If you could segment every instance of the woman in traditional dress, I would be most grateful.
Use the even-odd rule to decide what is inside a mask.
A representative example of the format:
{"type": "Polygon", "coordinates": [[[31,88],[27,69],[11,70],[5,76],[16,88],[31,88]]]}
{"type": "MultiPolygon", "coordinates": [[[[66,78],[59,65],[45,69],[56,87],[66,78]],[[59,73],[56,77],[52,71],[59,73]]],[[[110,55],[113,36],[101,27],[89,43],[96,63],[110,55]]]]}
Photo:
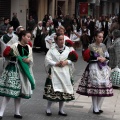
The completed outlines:
{"type": "Polygon", "coordinates": [[[7,59],[5,59],[3,55],[3,51],[5,50],[6,46],[10,46],[15,43],[18,43],[18,36],[17,35],[13,33],[13,26],[9,26],[7,29],[7,33],[2,36],[0,40],[1,44],[1,51],[3,59],[3,68],[4,68],[7,61],[7,59]]]}
{"type": "Polygon", "coordinates": [[[41,36],[41,45],[42,43],[41,48],[45,53],[46,54],[48,50],[48,48],[46,47],[46,43],[45,38],[50,35],[52,34],[51,27],[50,26],[50,22],[48,21],[47,20],[46,25],[43,29],[43,34],[41,36]]]}
{"type": "Polygon", "coordinates": [[[41,41],[41,37],[43,33],[43,30],[42,21],[39,21],[37,27],[35,27],[35,29],[33,31],[33,35],[35,39],[34,38],[33,50],[37,52],[41,50],[41,45],[42,47],[41,41]]]}
{"type": "Polygon", "coordinates": [[[92,97],[93,109],[93,113],[95,114],[99,114],[103,112],[100,107],[100,105],[102,97],[109,97],[113,96],[113,93],[112,84],[109,78],[110,78],[110,70],[107,64],[107,60],[109,56],[108,52],[107,51],[106,46],[102,43],[103,39],[103,33],[101,32],[96,32],[95,37],[95,41],[94,43],[89,45],[89,49],[85,50],[89,52],[89,55],[88,53],[84,51],[83,56],[88,55],[86,60],[88,63],[88,64],[83,75],[77,90],[77,93],[83,95],[87,96],[91,96],[92,97]]]}
{"type": "Polygon", "coordinates": [[[52,103],[55,102],[59,102],[59,110],[58,115],[65,116],[67,116],[68,115],[64,112],[63,107],[65,101],[70,101],[75,99],[74,96],[73,92],[73,88],[71,80],[72,80],[73,66],[73,61],[72,59],[68,59],[68,56],[71,51],[71,49],[69,47],[65,46],[64,41],[64,36],[59,34],[58,33],[55,39],[56,45],[51,48],[47,53],[45,59],[45,65],[48,70],[47,69],[48,75],[45,85],[43,98],[48,100],[47,108],[46,111],[46,115],[48,116],[52,115],[51,108],[52,103]]]}
{"type": "MultiPolygon", "coordinates": [[[[18,26],[16,30],[16,35],[19,36],[20,32],[24,30],[25,30],[23,26],[18,26]]],[[[31,46],[29,47],[33,47],[31,40],[31,38],[29,42],[28,40],[28,44],[31,46]]]]}
{"type": "MultiPolygon", "coordinates": [[[[11,45],[18,42],[18,39],[17,34],[16,36],[13,32],[13,26],[9,26],[7,29],[7,33],[1,37],[2,46],[6,47],[7,46],[11,45]],[[4,44],[4,45],[3,46],[3,44],[4,44]]],[[[2,51],[3,53],[4,48],[2,51]]]]}
{"type": "Polygon", "coordinates": [[[80,47],[80,35],[79,37],[80,25],[78,23],[76,18],[74,18],[73,21],[72,27],[71,31],[70,38],[74,43],[74,48],[76,49],[80,47]]]}
{"type": "Polygon", "coordinates": [[[0,78],[0,96],[2,96],[4,97],[2,103],[0,111],[0,119],[2,119],[7,103],[9,102],[10,98],[14,98],[15,104],[15,111],[14,118],[17,118],[22,119],[22,117],[20,113],[20,106],[21,98],[29,99],[31,96],[33,88],[34,90],[35,85],[34,76],[33,78],[32,69],[33,58],[32,55],[32,48],[27,44],[30,39],[31,39],[31,35],[30,32],[28,32],[24,30],[25,31],[21,31],[19,35],[19,43],[16,43],[5,49],[3,54],[9,61],[3,72],[1,77],[0,78]]]}

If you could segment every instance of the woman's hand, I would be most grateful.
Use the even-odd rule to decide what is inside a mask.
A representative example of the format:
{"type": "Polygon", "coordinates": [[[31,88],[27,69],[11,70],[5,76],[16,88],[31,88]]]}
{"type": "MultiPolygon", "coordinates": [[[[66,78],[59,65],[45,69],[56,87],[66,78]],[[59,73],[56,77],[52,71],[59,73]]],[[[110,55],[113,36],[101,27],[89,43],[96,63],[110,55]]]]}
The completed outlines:
{"type": "Polygon", "coordinates": [[[55,66],[60,67],[61,67],[61,62],[57,62],[55,65],[55,66]]]}
{"type": "Polygon", "coordinates": [[[68,65],[68,61],[67,60],[65,61],[61,61],[57,63],[56,64],[55,66],[59,67],[63,67],[67,65],[68,65]]]}
{"type": "Polygon", "coordinates": [[[61,67],[63,67],[67,65],[68,65],[68,61],[67,60],[65,61],[61,61],[61,67]]]}
{"type": "Polygon", "coordinates": [[[97,60],[101,62],[105,62],[106,60],[106,58],[102,57],[97,57],[97,60]]]}
{"type": "Polygon", "coordinates": [[[23,58],[22,60],[26,63],[28,63],[29,65],[30,61],[28,58],[23,58]]]}

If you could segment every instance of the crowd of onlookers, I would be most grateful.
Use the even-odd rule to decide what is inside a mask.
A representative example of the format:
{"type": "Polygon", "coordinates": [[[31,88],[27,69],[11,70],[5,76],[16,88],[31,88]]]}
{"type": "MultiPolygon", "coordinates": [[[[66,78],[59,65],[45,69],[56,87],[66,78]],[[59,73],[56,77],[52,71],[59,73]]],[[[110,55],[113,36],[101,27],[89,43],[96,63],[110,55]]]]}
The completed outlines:
{"type": "MultiPolygon", "coordinates": [[[[53,19],[51,15],[45,15],[43,19],[37,23],[36,22],[32,15],[31,15],[27,21],[26,28],[26,29],[32,33],[32,37],[34,38],[33,49],[36,51],[41,51],[41,50],[46,52],[47,51],[45,42],[45,38],[48,36],[50,36],[54,33],[56,33],[59,26],[63,26],[65,29],[65,35],[67,35],[71,40],[79,42],[81,41],[83,48],[87,46],[88,46],[88,44],[93,42],[94,40],[94,33],[96,30],[103,31],[104,35],[104,42],[107,46],[107,42],[108,40],[112,41],[112,31],[115,29],[119,29],[119,25],[118,16],[112,15],[114,16],[102,16],[98,18],[100,19],[95,19],[91,16],[81,16],[76,17],[74,14],[71,18],[69,15],[63,16],[65,15],[55,16],[53,19]],[[36,49],[36,48],[40,48],[41,49],[36,49]]],[[[0,36],[7,34],[7,29],[9,26],[9,25],[13,26],[14,32],[16,32],[18,26],[19,27],[21,25],[17,17],[17,14],[15,13],[14,13],[11,22],[9,18],[1,18],[0,27],[0,36]]],[[[78,46],[79,48],[79,45],[78,46]]]]}

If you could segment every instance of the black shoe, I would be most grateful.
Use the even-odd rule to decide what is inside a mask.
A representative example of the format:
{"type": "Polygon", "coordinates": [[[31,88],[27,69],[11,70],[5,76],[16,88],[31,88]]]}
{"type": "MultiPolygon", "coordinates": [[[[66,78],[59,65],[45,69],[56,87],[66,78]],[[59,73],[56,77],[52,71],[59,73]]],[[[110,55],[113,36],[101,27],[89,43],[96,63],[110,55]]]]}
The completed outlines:
{"type": "Polygon", "coordinates": [[[94,115],[95,114],[98,114],[99,116],[100,112],[96,112],[93,110],[94,115]]]}
{"type": "Polygon", "coordinates": [[[2,116],[0,116],[0,120],[2,120],[2,116]]]}
{"type": "Polygon", "coordinates": [[[47,110],[46,113],[47,116],[51,116],[53,114],[51,113],[47,113],[47,110]]]}
{"type": "Polygon", "coordinates": [[[119,89],[120,87],[116,86],[112,86],[114,90],[115,89],[119,89]]]}
{"type": "Polygon", "coordinates": [[[100,113],[103,113],[103,110],[99,110],[100,113]]]}
{"type": "Polygon", "coordinates": [[[14,118],[22,119],[23,117],[20,115],[16,115],[15,113],[14,118]]]}
{"type": "Polygon", "coordinates": [[[58,115],[64,116],[68,116],[67,115],[66,113],[61,113],[59,110],[58,115]]]}

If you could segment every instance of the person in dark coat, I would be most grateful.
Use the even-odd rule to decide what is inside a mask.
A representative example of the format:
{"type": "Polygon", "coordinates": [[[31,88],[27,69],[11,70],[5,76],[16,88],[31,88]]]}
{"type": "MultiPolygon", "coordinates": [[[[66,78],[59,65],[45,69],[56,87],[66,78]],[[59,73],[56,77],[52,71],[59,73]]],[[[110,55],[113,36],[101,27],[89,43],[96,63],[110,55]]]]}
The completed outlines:
{"type": "Polygon", "coordinates": [[[32,16],[30,16],[30,18],[27,22],[27,30],[31,32],[31,34],[34,29],[36,24],[36,23],[32,16]]]}
{"type": "Polygon", "coordinates": [[[13,13],[12,21],[11,22],[12,27],[13,26],[15,32],[16,30],[16,29],[19,25],[20,27],[20,23],[17,17],[17,13],[13,13]]]}
{"type": "Polygon", "coordinates": [[[42,33],[43,35],[43,30],[42,21],[39,21],[37,26],[33,31],[33,35],[35,39],[34,38],[33,50],[37,52],[40,52],[41,50],[42,45],[41,41],[42,33]]]}
{"type": "Polygon", "coordinates": [[[1,24],[0,29],[0,36],[1,36],[7,33],[7,29],[10,25],[9,22],[9,18],[4,18],[4,22],[5,23],[1,24]]]}
{"type": "Polygon", "coordinates": [[[105,39],[108,34],[108,22],[104,17],[103,20],[101,22],[101,31],[105,32],[104,33],[104,38],[102,39],[106,41],[103,43],[106,45],[107,44],[107,40],[106,40],[105,39]]]}

